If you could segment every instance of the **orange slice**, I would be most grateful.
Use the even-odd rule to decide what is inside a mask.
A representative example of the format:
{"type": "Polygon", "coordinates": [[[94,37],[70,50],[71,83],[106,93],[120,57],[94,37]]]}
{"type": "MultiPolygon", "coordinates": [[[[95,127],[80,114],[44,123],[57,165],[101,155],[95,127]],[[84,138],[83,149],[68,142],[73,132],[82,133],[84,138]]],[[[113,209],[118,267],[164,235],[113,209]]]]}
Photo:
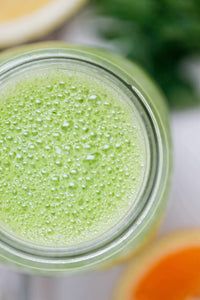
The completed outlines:
{"type": "Polygon", "coordinates": [[[192,230],[190,231],[172,234],[162,239],[135,259],[130,265],[126,271],[115,293],[114,300],[195,300],[200,299],[200,230],[192,230]]]}
{"type": "Polygon", "coordinates": [[[15,44],[19,44],[23,42],[37,38],[49,32],[57,27],[65,20],[73,15],[86,0],[0,0],[0,46],[1,48],[10,46],[15,44]]]}

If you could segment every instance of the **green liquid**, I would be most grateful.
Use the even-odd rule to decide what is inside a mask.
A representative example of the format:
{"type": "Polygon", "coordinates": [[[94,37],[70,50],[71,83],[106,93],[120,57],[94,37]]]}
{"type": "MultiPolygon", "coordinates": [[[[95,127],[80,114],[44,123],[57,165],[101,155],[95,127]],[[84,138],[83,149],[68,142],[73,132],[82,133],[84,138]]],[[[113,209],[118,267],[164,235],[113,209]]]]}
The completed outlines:
{"type": "Polygon", "coordinates": [[[57,71],[47,74],[39,74],[19,80],[1,90],[0,97],[0,214],[1,226],[13,235],[26,241],[41,245],[57,247],[74,245],[95,239],[114,227],[127,213],[132,205],[143,180],[145,171],[145,145],[144,138],[133,107],[124,100],[122,95],[109,86],[105,86],[98,80],[76,75],[67,74],[63,71],[57,71]]]}

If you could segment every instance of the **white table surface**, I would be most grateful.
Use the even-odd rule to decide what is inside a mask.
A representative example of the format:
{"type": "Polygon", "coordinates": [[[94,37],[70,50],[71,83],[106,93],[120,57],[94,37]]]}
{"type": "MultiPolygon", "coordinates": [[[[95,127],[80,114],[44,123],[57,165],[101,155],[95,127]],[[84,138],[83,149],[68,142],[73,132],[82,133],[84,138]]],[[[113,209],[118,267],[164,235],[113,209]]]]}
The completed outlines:
{"type": "MultiPolygon", "coordinates": [[[[173,113],[171,117],[173,144],[174,148],[173,150],[174,164],[171,194],[169,199],[169,203],[165,218],[160,231],[160,236],[169,232],[178,229],[200,226],[200,108],[189,111],[173,113]]],[[[113,289],[124,267],[119,266],[110,270],[101,272],[95,272],[56,279],[50,279],[35,277],[31,277],[27,275],[23,276],[17,273],[4,268],[0,268],[0,299],[3,300],[110,300],[113,289]],[[28,291],[28,295],[24,295],[24,290],[28,291]]],[[[60,38],[72,42],[90,43],[92,33],[85,29],[85,24],[79,16],[78,25],[76,20],[69,26],[62,29],[61,33],[56,33],[55,38],[60,38]]],[[[95,45],[100,42],[93,39],[95,45]]]]}

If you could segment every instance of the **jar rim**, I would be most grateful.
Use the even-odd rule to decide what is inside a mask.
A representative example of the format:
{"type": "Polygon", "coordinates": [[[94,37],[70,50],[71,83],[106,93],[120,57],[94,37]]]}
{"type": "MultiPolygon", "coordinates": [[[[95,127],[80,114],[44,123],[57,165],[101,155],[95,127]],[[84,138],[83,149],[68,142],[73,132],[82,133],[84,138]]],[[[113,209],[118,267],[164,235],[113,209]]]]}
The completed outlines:
{"type": "Polygon", "coordinates": [[[160,142],[161,139],[159,129],[150,106],[148,104],[143,93],[134,84],[123,78],[123,73],[120,69],[120,75],[118,75],[117,68],[113,68],[111,63],[109,67],[104,65],[104,61],[98,62],[88,52],[85,58],[81,56],[82,52],[59,48],[55,49],[51,49],[35,50],[18,56],[12,59],[7,61],[0,66],[0,80],[5,74],[11,70],[17,70],[28,64],[40,61],[56,59],[57,60],[68,59],[87,64],[104,71],[118,81],[137,100],[137,104],[142,112],[144,122],[146,122],[145,126],[149,128],[148,136],[151,148],[150,153],[150,160],[151,165],[149,169],[149,175],[146,184],[149,185],[145,187],[143,197],[145,200],[143,204],[138,211],[137,215],[127,224],[111,238],[105,242],[81,252],[72,251],[66,255],[66,251],[61,251],[57,248],[51,250],[47,246],[42,250],[32,245],[29,247],[16,247],[15,241],[11,244],[1,235],[1,242],[0,247],[7,249],[11,256],[16,255],[21,258],[25,257],[25,260],[35,261],[36,265],[41,263],[52,270],[56,265],[60,269],[76,268],[85,264],[89,265],[105,256],[107,258],[120,248],[119,245],[122,246],[124,239],[131,235],[136,234],[137,228],[137,224],[141,224],[142,220],[146,217],[148,211],[155,201],[152,201],[152,195],[155,191],[159,177],[161,174],[159,170],[160,164],[162,160],[162,146],[160,142]],[[87,55],[91,58],[87,60],[87,55]]]}

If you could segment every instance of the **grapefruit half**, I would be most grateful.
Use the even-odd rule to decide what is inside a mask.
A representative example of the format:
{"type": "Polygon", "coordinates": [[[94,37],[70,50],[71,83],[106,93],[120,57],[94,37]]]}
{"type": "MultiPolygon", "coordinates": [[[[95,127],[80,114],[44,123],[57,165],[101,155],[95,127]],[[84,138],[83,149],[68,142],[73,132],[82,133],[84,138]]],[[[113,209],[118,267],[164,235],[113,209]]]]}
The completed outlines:
{"type": "Polygon", "coordinates": [[[114,300],[195,300],[200,299],[200,230],[190,230],[169,235],[153,245],[134,260],[125,272],[115,292],[114,300]]]}

